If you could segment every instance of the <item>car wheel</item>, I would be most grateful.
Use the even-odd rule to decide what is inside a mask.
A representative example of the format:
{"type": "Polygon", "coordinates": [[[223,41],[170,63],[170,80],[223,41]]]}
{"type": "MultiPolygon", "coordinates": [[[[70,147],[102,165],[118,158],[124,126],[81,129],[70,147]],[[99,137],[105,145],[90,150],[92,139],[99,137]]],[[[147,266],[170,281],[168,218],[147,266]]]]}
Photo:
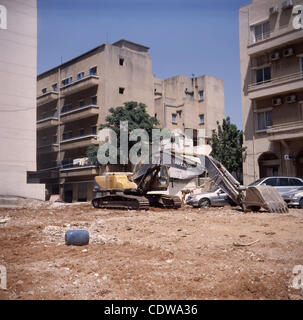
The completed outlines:
{"type": "Polygon", "coordinates": [[[206,208],[210,206],[211,205],[210,200],[206,198],[202,198],[199,202],[199,207],[203,207],[206,208]]]}
{"type": "Polygon", "coordinates": [[[299,202],[299,208],[303,209],[303,198],[301,198],[299,202]]]}

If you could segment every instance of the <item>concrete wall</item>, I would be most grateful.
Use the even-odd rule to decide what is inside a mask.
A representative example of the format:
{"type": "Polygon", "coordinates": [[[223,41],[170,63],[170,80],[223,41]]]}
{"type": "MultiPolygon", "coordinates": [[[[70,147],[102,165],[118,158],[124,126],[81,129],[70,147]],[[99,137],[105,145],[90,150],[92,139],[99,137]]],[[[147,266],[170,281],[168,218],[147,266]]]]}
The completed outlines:
{"type": "Polygon", "coordinates": [[[29,0],[25,2],[10,0],[1,0],[0,4],[7,8],[7,12],[8,30],[0,30],[0,146],[0,195],[12,195],[40,199],[45,199],[45,194],[44,185],[27,184],[27,171],[36,171],[36,79],[37,23],[37,13],[36,0],[29,0]]]}

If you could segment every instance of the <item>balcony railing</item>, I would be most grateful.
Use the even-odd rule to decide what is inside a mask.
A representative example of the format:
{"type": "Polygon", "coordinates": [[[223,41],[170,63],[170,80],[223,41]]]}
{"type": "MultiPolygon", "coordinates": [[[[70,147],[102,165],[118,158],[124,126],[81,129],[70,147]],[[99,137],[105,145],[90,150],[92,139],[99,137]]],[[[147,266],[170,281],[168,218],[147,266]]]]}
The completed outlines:
{"type": "Polygon", "coordinates": [[[279,77],[273,78],[269,80],[258,82],[253,83],[248,85],[248,91],[250,91],[263,88],[285,83],[294,81],[301,80],[303,79],[303,72],[298,72],[296,73],[287,75],[279,77]]]}
{"type": "Polygon", "coordinates": [[[58,99],[58,92],[56,91],[49,91],[37,97],[37,105],[40,106],[50,102],[54,101],[58,99]]]}
{"type": "Polygon", "coordinates": [[[37,128],[38,130],[53,127],[58,125],[58,117],[57,117],[51,116],[53,117],[48,117],[41,119],[37,121],[37,128]]]}
{"type": "Polygon", "coordinates": [[[94,134],[87,134],[89,135],[84,135],[76,137],[69,138],[61,140],[61,143],[65,143],[77,141],[82,140],[88,139],[90,138],[97,139],[98,136],[94,134]]]}
{"type": "Polygon", "coordinates": [[[275,141],[289,139],[293,139],[302,138],[303,136],[303,120],[291,122],[273,125],[269,127],[268,126],[267,132],[269,135],[269,140],[271,141],[275,141]]]}
{"type": "Polygon", "coordinates": [[[75,108],[67,111],[61,112],[61,120],[63,123],[81,119],[89,117],[96,115],[98,115],[99,111],[99,109],[98,105],[94,105],[92,104],[90,105],[84,106],[75,108]]]}
{"type": "Polygon", "coordinates": [[[61,88],[60,88],[63,94],[66,95],[72,94],[75,92],[76,92],[90,88],[98,85],[99,83],[99,76],[95,75],[90,75],[77,80],[76,80],[68,84],[61,86],[61,88]]]}
{"type": "Polygon", "coordinates": [[[40,154],[50,153],[53,152],[57,152],[59,148],[59,144],[55,143],[51,144],[42,145],[37,147],[39,155],[40,154]]]}

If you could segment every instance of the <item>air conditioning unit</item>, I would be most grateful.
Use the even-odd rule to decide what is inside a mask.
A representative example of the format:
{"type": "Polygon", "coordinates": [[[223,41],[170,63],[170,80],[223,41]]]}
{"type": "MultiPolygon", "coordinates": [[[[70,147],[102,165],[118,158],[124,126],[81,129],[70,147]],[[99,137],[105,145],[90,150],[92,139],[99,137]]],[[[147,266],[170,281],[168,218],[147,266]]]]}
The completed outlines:
{"type": "Polygon", "coordinates": [[[278,106],[282,104],[282,99],[280,98],[274,98],[272,101],[272,105],[274,106],[278,106]]]}
{"type": "Polygon", "coordinates": [[[287,48],[289,49],[285,49],[283,52],[283,56],[286,57],[292,56],[294,54],[294,50],[291,48],[287,48]]]}
{"type": "Polygon", "coordinates": [[[288,9],[289,8],[293,6],[293,1],[291,0],[286,0],[288,1],[283,1],[282,4],[282,10],[288,9]]]}
{"type": "Polygon", "coordinates": [[[275,14],[279,12],[279,10],[278,6],[273,6],[275,7],[271,7],[269,10],[270,15],[271,15],[275,14]]]}
{"type": "Polygon", "coordinates": [[[274,61],[280,59],[280,53],[279,52],[276,52],[272,53],[270,57],[271,61],[274,61]]]}
{"type": "Polygon", "coordinates": [[[292,94],[294,95],[290,95],[286,97],[286,102],[289,103],[293,103],[297,101],[297,99],[296,95],[292,94]]]}

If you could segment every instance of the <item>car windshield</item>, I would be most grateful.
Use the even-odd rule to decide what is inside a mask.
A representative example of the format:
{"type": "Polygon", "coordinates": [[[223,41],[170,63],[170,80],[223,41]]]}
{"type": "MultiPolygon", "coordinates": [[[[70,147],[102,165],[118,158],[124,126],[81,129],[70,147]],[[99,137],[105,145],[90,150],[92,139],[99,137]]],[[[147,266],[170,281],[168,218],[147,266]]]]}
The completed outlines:
{"type": "Polygon", "coordinates": [[[259,179],[254,182],[248,185],[250,186],[254,186],[260,183],[263,179],[259,179]]]}

